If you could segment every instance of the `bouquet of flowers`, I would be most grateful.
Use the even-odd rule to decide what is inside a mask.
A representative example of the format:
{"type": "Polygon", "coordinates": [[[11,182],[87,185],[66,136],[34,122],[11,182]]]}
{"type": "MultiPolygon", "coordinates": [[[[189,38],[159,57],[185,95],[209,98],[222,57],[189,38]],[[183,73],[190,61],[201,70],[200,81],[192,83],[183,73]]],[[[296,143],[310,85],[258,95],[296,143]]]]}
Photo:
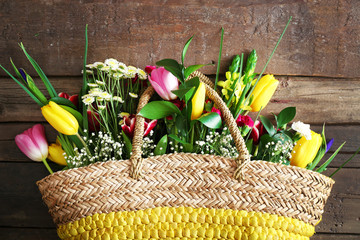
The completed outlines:
{"type": "MultiPolygon", "coordinates": [[[[317,173],[323,172],[344,144],[339,147],[329,159],[321,161],[333,142],[325,139],[325,127],[321,134],[313,132],[309,125],[299,121],[289,124],[295,117],[296,107],[287,107],[274,116],[275,124],[268,118],[260,114],[269,102],[279,83],[272,74],[263,75],[271,55],[261,74],[254,72],[258,57],[254,49],[245,59],[244,54],[235,56],[225,75],[226,80],[218,81],[219,67],[214,83],[198,71],[204,64],[185,66],[185,57],[193,37],[185,43],[180,62],[173,59],[164,59],[157,62],[157,66],[148,66],[143,70],[123,63],[113,58],[87,65],[85,52],[82,88],[78,94],[58,93],[34,59],[27,52],[22,44],[19,45],[47,88],[48,97],[41,92],[30,75],[11,61],[16,77],[0,65],[3,70],[20,85],[39,106],[45,119],[58,133],[56,143],[48,145],[42,125],[38,124],[15,137],[16,144],[31,160],[44,162],[51,175],[37,183],[58,227],[59,236],[64,239],[86,239],[101,236],[105,239],[181,237],[229,237],[233,234],[237,240],[243,235],[263,240],[265,236],[280,236],[284,238],[301,239],[310,237],[314,232],[314,225],[320,219],[326,199],[330,192],[333,181],[317,173]],[[283,188],[276,183],[289,184],[293,181],[298,182],[299,189],[290,189],[298,199],[291,207],[275,202],[280,201],[283,188]],[[298,181],[303,178],[322,194],[308,193],[298,181]],[[107,191],[97,194],[97,189],[82,193],[79,189],[96,183],[107,191]],[[150,194],[145,191],[133,192],[143,184],[157,183],[160,190],[149,188],[150,194]],[[53,173],[46,159],[64,166],[64,171],[53,173]],[[172,164],[173,168],[166,172],[158,171],[157,164],[172,164]],[[71,200],[67,199],[68,190],[64,184],[80,185],[72,192],[71,200]],[[144,167],[153,174],[142,176],[143,159],[153,159],[144,167]],[[111,185],[102,186],[101,181],[106,176],[110,176],[106,183],[111,185]],[[123,174],[131,165],[131,177],[123,174]],[[189,164],[195,160],[200,162],[196,167],[189,164]],[[163,189],[164,185],[170,185],[170,191],[163,189]],[[78,198],[84,202],[84,207],[78,204],[78,198]],[[257,203],[245,203],[256,198],[257,203]],[[221,171],[225,171],[224,178],[220,178],[221,171]],[[118,184],[132,184],[129,188],[118,184]],[[62,173],[65,180],[58,180],[62,173]],[[175,182],[179,175],[185,176],[175,182]],[[221,188],[230,188],[228,193],[221,188]],[[239,181],[245,181],[242,187],[239,181]],[[232,209],[232,213],[223,210],[232,209]],[[187,174],[180,174],[185,169],[187,174]],[[92,165],[98,169],[91,170],[92,165]],[[131,163],[124,159],[131,159],[131,163]],[[172,199],[168,195],[177,197],[172,199]]],[[[219,63],[221,58],[221,42],[219,63]]]]}

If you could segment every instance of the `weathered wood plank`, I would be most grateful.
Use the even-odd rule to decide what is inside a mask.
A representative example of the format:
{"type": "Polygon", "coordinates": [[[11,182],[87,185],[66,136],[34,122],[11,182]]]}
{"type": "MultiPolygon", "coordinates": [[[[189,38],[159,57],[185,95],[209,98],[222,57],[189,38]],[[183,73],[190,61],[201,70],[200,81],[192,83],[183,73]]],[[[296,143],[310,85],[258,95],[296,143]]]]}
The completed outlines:
{"type": "MultiPolygon", "coordinates": [[[[299,120],[309,123],[321,123],[326,122],[327,124],[336,123],[360,123],[360,105],[356,103],[360,102],[360,94],[358,94],[360,87],[360,79],[345,79],[294,77],[283,77],[279,76],[281,83],[271,101],[261,114],[269,115],[270,112],[279,113],[281,109],[294,105],[297,109],[297,115],[295,120],[299,120]]],[[[17,121],[44,121],[38,106],[32,100],[13,80],[6,78],[0,79],[3,88],[0,88],[0,122],[17,121]]],[[[59,92],[66,92],[70,94],[77,94],[82,84],[82,78],[66,77],[56,78],[50,78],[55,88],[59,92]]],[[[46,92],[41,82],[37,80],[38,86],[44,93],[46,92]]]]}
{"type": "Polygon", "coordinates": [[[360,235],[346,234],[331,234],[317,233],[310,239],[313,240],[356,240],[354,239],[358,240],[360,237],[360,235]]]}
{"type": "MultiPolygon", "coordinates": [[[[0,208],[0,226],[17,227],[53,227],[53,224],[45,206],[41,201],[40,193],[36,187],[35,182],[47,175],[46,169],[39,163],[0,163],[0,204],[3,208],[0,208]]],[[[360,227],[359,223],[360,210],[358,206],[360,198],[360,169],[344,169],[335,176],[336,183],[326,206],[323,221],[317,226],[317,231],[329,233],[338,233],[359,234],[360,227]]]]}
{"type": "MultiPolygon", "coordinates": [[[[1,228],[0,235],[0,239],[6,239],[29,240],[57,240],[59,239],[56,233],[56,229],[32,228],[1,228]]],[[[316,233],[310,240],[352,240],[359,239],[360,235],[346,234],[332,234],[316,233]]]]}
{"type": "MultiPolygon", "coordinates": [[[[360,177],[358,176],[360,169],[342,169],[332,178],[335,180],[335,184],[332,190],[331,195],[326,205],[324,214],[323,215],[323,219],[317,227],[316,230],[320,232],[343,233],[353,233],[360,234],[360,208],[358,207],[360,203],[360,177]]],[[[333,171],[328,171],[327,175],[332,172],[333,171]]]]}
{"type": "Polygon", "coordinates": [[[57,235],[55,227],[53,228],[13,228],[4,227],[0,228],[0,239],[9,240],[13,239],[20,240],[58,240],[59,238],[57,235]]]}
{"type": "MultiPolygon", "coordinates": [[[[53,1],[6,0],[1,2],[0,20],[2,32],[0,39],[0,63],[9,67],[8,58],[12,57],[19,66],[30,67],[16,44],[22,40],[32,56],[41,64],[48,75],[78,75],[81,69],[84,46],[84,34],[85,24],[89,23],[89,62],[100,61],[112,56],[126,63],[143,67],[163,58],[179,58],[182,47],[188,38],[195,33],[195,38],[189,50],[186,63],[191,64],[209,63],[217,60],[221,26],[225,28],[222,68],[223,73],[233,55],[243,51],[248,52],[255,48],[259,55],[259,72],[268,57],[289,17],[293,15],[293,20],[267,71],[278,74],[323,76],[360,77],[360,69],[356,67],[360,64],[359,51],[359,44],[360,29],[358,23],[360,7],[358,1],[337,0],[323,1],[301,1],[277,0],[239,1],[235,0],[219,1],[188,0],[184,1],[129,0],[123,1],[95,1],[77,2],[61,0],[53,1]],[[22,14],[13,14],[20,9],[23,9],[22,14]]],[[[205,68],[206,73],[215,73],[215,66],[205,68]]]]}

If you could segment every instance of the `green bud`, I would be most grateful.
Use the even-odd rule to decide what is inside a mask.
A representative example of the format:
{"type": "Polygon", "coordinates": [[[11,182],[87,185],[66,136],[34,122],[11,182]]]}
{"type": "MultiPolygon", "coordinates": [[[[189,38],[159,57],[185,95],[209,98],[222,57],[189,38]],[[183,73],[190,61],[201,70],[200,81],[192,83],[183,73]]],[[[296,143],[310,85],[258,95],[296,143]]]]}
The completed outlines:
{"type": "Polygon", "coordinates": [[[229,70],[232,74],[234,72],[238,72],[240,64],[240,56],[238,55],[236,55],[233,59],[231,66],[230,65],[229,70]]]}

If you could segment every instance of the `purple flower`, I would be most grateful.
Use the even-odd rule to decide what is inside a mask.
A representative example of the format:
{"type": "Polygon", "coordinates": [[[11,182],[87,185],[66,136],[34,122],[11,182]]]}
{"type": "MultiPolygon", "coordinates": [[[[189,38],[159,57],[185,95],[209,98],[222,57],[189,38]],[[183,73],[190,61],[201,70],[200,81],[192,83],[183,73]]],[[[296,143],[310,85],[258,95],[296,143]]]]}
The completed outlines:
{"type": "Polygon", "coordinates": [[[327,153],[333,144],[334,140],[333,137],[332,139],[328,141],[326,146],[327,148],[326,147],[326,152],[324,153],[327,153]]]}

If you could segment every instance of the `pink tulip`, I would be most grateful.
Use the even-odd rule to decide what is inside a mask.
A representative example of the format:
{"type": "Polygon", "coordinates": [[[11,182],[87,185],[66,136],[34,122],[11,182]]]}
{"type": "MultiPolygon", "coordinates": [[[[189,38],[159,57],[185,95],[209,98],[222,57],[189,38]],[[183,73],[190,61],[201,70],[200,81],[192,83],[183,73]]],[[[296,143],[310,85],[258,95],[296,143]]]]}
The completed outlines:
{"type": "Polygon", "coordinates": [[[35,161],[40,162],[46,159],[48,155],[48,144],[45,135],[45,130],[42,124],[36,124],[31,128],[18,135],[15,137],[15,141],[20,150],[28,157],[32,160],[35,161]]]}
{"type": "Polygon", "coordinates": [[[179,86],[179,84],[178,79],[171,73],[168,71],[163,67],[158,67],[160,68],[154,69],[152,70],[151,75],[147,76],[152,86],[158,94],[159,96],[165,100],[173,100],[177,98],[177,96],[170,91],[177,90],[179,86]]]}

